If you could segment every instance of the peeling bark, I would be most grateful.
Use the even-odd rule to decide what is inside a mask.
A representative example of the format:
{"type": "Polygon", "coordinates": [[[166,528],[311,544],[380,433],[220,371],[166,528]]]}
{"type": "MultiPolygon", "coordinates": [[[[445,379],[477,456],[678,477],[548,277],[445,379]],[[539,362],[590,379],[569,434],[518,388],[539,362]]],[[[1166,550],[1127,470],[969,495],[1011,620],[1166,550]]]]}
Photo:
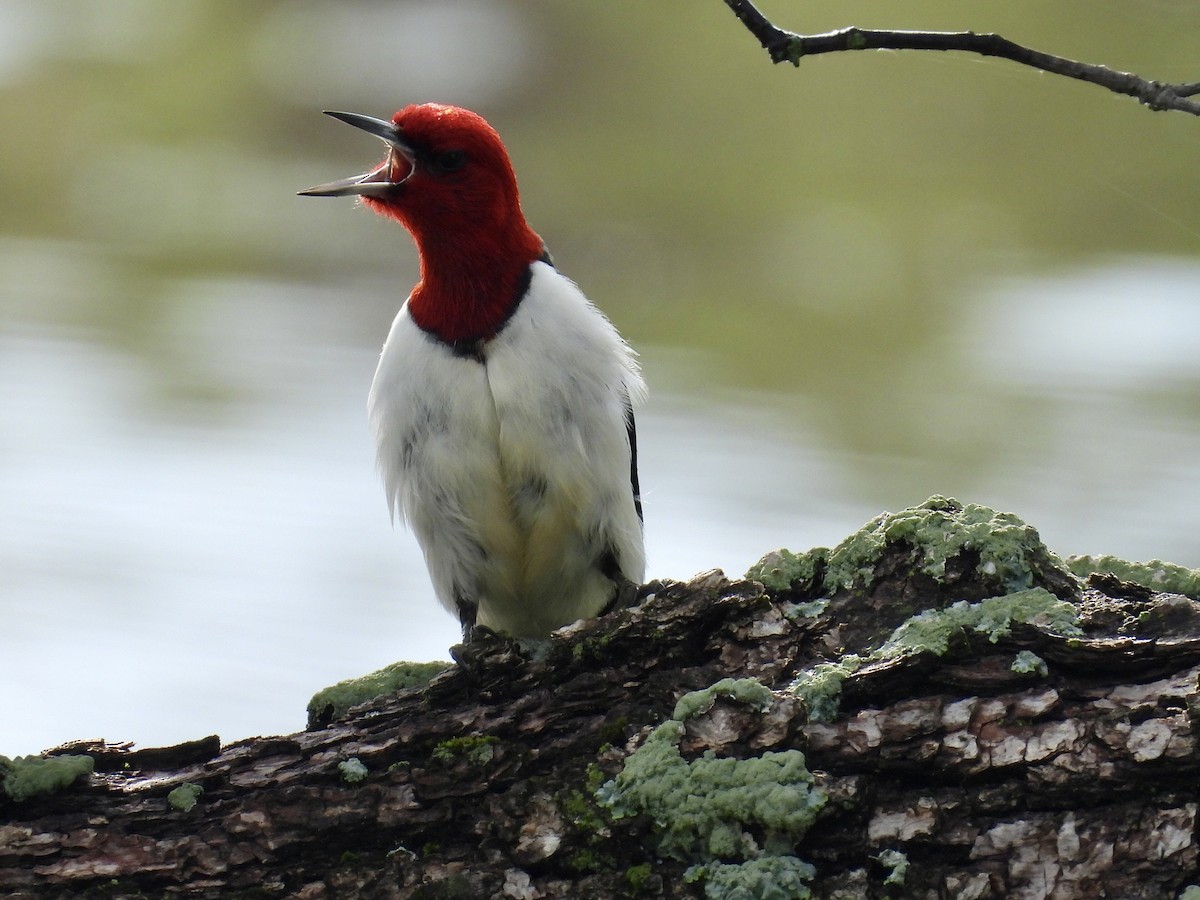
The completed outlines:
{"type": "Polygon", "coordinates": [[[154,751],[86,743],[60,750],[93,755],[97,772],[64,791],[17,802],[0,797],[0,895],[16,898],[98,897],[499,898],[701,897],[705,888],[683,880],[688,861],[657,858],[654,823],[644,816],[617,820],[593,796],[656,725],[671,717],[678,697],[728,677],[757,679],[775,691],[765,713],[724,698],[686,722],[678,749],[688,759],[707,751],[740,758],[799,748],[829,799],[818,823],[793,851],[816,867],[814,897],[1169,898],[1200,877],[1196,838],[1200,762],[1193,713],[1200,705],[1200,603],[1096,575],[1081,583],[1060,572],[1048,587],[1079,608],[1083,636],[1065,637],[1026,623],[995,642],[977,633],[957,634],[946,653],[919,652],[869,663],[846,678],[835,718],[815,723],[787,687],[798,671],[848,653],[868,654],[913,613],[996,594],[965,553],[938,582],[916,570],[911,549],[900,543],[878,559],[870,584],[826,595],[812,584],[768,592],[761,584],[708,573],[690,582],[648,585],[641,605],[561,631],[539,659],[498,638],[456,649],[459,664],[427,685],[377,699],[314,731],[220,745],[215,737],[154,751]],[[880,853],[900,850],[910,863],[902,887],[887,883],[880,853]],[[204,789],[186,812],[167,800],[184,783],[204,789]],[[1044,661],[1046,672],[1012,670],[1021,649],[1044,661]],[[816,618],[796,614],[797,604],[820,596],[830,601],[816,618]],[[355,759],[366,769],[360,781],[342,764],[355,759]]]}

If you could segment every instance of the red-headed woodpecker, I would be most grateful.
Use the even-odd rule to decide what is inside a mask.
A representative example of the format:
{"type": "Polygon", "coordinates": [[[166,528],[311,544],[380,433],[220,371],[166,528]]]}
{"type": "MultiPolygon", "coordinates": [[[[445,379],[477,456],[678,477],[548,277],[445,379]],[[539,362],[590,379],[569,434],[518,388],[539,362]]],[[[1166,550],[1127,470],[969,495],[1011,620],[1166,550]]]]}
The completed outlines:
{"type": "Polygon", "coordinates": [[[421,545],[437,597],[459,618],[467,635],[475,623],[515,637],[538,638],[581,617],[601,614],[644,578],[644,556],[633,409],[645,390],[634,353],[576,285],[556,270],[540,237],[525,223],[511,162],[498,135],[480,115],[457,107],[427,104],[404,107],[388,121],[350,113],[326,113],[382,139],[389,149],[383,162],[365,175],[301,191],[310,196],[358,196],[372,211],[396,219],[411,233],[420,255],[420,279],[392,324],[367,402],[390,509],[409,524],[421,545]]]}

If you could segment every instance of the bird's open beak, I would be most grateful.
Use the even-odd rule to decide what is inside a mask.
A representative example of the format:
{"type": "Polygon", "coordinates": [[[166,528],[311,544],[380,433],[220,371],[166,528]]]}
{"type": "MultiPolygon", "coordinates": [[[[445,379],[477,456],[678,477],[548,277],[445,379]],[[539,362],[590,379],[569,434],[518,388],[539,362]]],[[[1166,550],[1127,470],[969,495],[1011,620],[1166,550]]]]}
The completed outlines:
{"type": "Polygon", "coordinates": [[[327,111],[324,113],[365,131],[383,140],[389,147],[389,157],[380,166],[365,174],[312,187],[298,192],[302,196],[353,196],[384,197],[409,178],[414,170],[416,156],[412,146],[405,142],[396,125],[392,122],[354,113],[327,111]],[[393,180],[394,162],[397,155],[407,163],[407,170],[399,180],[393,180]]]}

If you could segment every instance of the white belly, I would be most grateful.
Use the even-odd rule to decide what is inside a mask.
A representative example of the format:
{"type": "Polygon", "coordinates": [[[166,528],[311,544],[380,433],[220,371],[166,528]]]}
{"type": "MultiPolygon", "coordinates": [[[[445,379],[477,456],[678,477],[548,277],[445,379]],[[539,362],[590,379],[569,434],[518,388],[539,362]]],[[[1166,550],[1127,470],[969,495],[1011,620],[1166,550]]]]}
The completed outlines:
{"type": "Polygon", "coordinates": [[[597,614],[615,595],[614,571],[636,583],[644,577],[642,534],[630,482],[630,448],[626,428],[626,404],[644,391],[633,355],[607,320],[590,305],[574,285],[544,263],[536,263],[528,294],[502,332],[482,349],[483,360],[458,356],[419,329],[402,308],[385,345],[368,403],[390,506],[408,522],[422,547],[438,599],[455,614],[463,601],[478,606],[477,622],[516,637],[538,637],[577,618],[597,614]]]}

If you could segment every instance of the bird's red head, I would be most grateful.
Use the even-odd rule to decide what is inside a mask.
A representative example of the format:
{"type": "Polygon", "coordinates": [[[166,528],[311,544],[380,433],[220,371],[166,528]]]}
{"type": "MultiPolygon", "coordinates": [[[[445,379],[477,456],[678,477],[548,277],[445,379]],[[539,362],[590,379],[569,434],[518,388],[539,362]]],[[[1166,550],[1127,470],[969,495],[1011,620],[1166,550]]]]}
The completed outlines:
{"type": "Polygon", "coordinates": [[[364,175],[308,189],[301,194],[320,196],[358,195],[369,209],[399,221],[413,236],[421,255],[422,279],[410,301],[410,310],[432,324],[429,330],[455,341],[471,335],[490,336],[489,320],[505,315],[504,304],[512,305],[516,286],[528,265],[545,253],[543,243],[526,223],[519,202],[516,179],[504,145],[495,130],[478,114],[458,107],[430,103],[404,107],[388,121],[355,114],[334,112],[330,115],[377,136],[389,146],[384,162],[364,175]]]}
{"type": "Polygon", "coordinates": [[[405,149],[392,145],[386,163],[390,180],[397,185],[392,191],[364,198],[364,204],[376,212],[399,220],[418,239],[439,239],[476,233],[521,229],[525,224],[520,208],[515,174],[499,135],[481,116],[462,108],[432,104],[412,105],[397,112],[392,119],[405,149]]]}

